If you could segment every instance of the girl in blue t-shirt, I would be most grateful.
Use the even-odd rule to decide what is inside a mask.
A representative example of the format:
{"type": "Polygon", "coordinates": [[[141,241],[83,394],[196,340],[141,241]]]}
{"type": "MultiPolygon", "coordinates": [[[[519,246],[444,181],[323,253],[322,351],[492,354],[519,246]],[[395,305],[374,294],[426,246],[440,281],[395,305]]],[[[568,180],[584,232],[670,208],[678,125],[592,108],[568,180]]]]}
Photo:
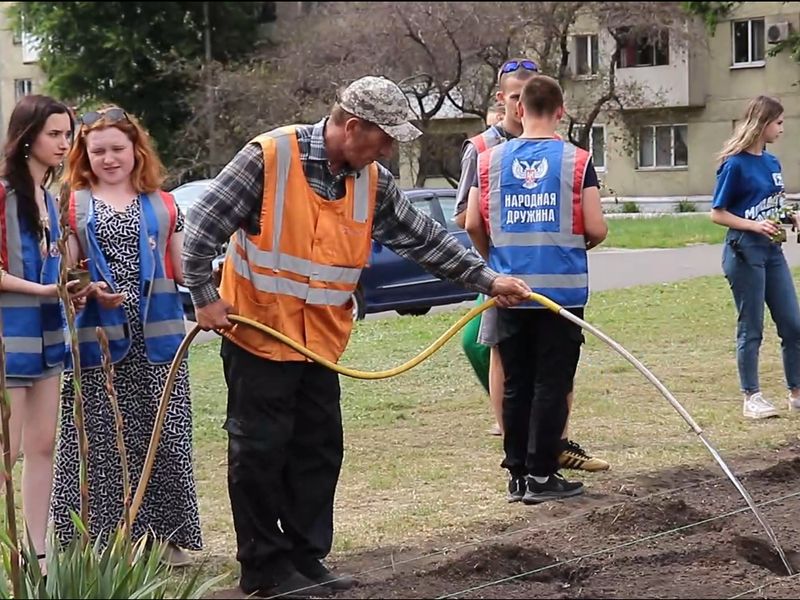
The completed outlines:
{"type": "Polygon", "coordinates": [[[777,410],[761,393],[758,376],[758,356],[762,338],[765,302],[769,309],[781,339],[784,370],[789,393],[788,402],[789,410],[800,410],[800,310],[792,277],[779,242],[772,241],[780,232],[781,226],[772,220],[778,218],[785,199],[781,167],[777,158],[764,150],[766,144],[776,141],[783,133],[783,107],[777,99],[760,95],[749,103],[745,117],[719,154],[720,162],[712,205],[711,218],[715,223],[728,227],[723,253],[723,270],[731,288],[738,313],[737,340],[737,359],[741,388],[744,394],[743,416],[756,419],[778,416],[777,410]]]}

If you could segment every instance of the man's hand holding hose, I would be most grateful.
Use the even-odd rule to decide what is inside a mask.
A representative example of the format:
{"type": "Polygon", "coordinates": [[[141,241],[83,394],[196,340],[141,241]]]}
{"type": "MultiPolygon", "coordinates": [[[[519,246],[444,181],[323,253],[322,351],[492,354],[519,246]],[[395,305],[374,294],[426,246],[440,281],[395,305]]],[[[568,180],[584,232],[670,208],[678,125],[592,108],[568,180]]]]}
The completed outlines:
{"type": "Polygon", "coordinates": [[[492,284],[491,295],[495,298],[497,307],[508,308],[530,299],[529,297],[532,290],[524,281],[515,277],[505,276],[498,276],[492,284]]]}

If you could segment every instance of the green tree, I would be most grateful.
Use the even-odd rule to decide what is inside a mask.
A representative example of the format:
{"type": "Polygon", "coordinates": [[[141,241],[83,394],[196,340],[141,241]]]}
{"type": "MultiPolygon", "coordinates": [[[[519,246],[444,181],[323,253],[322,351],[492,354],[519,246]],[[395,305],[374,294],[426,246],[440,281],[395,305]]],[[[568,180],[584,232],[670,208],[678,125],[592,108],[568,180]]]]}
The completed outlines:
{"type": "Polygon", "coordinates": [[[17,26],[40,39],[40,65],[48,80],[48,92],[77,106],[80,110],[106,103],[115,103],[139,117],[154,138],[164,160],[169,162],[174,152],[173,137],[189,118],[191,109],[187,100],[197,84],[197,78],[187,76],[210,60],[224,63],[235,60],[251,52],[258,41],[259,25],[262,15],[270,14],[270,3],[260,2],[40,2],[16,3],[11,10],[17,26]]]}

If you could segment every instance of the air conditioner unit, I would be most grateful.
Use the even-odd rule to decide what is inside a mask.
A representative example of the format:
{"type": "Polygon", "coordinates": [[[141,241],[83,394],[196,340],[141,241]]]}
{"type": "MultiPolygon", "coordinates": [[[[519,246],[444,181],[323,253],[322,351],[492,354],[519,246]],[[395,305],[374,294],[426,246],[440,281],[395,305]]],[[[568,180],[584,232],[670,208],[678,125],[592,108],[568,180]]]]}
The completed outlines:
{"type": "Polygon", "coordinates": [[[787,40],[791,31],[790,22],[778,22],[770,25],[767,30],[767,41],[771,44],[775,44],[787,40]]]}

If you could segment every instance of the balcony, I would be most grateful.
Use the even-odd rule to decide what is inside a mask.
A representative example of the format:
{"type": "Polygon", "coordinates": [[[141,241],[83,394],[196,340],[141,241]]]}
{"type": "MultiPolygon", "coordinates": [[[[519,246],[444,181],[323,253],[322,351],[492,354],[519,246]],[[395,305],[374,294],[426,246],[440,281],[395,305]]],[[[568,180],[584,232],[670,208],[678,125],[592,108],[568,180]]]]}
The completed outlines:
{"type": "Polygon", "coordinates": [[[675,44],[670,44],[668,40],[664,44],[657,46],[639,42],[622,49],[621,65],[617,68],[616,79],[618,90],[631,99],[626,104],[628,109],[705,107],[707,88],[707,57],[699,51],[675,44]]]}

